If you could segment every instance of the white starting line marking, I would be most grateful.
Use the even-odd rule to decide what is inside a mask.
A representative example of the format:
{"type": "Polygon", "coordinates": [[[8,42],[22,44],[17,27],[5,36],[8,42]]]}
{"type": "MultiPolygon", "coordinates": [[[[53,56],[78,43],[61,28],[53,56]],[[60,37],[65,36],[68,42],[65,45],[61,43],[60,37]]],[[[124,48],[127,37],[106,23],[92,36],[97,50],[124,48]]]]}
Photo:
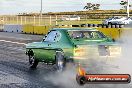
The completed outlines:
{"type": "Polygon", "coordinates": [[[15,44],[26,45],[26,43],[22,43],[9,41],[4,40],[0,40],[2,42],[12,43],[15,44]]]}

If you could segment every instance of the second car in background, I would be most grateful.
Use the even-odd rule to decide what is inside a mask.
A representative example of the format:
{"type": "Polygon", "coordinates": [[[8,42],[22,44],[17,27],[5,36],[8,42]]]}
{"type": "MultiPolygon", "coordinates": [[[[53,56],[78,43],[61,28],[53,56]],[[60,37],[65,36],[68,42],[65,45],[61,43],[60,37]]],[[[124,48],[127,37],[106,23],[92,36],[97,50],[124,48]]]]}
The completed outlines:
{"type": "Polygon", "coordinates": [[[109,18],[103,21],[103,24],[107,25],[116,24],[128,24],[132,23],[132,18],[128,17],[129,18],[125,17],[113,17],[109,18]]]}
{"type": "Polygon", "coordinates": [[[70,16],[63,16],[61,20],[62,20],[65,21],[63,20],[67,21],[76,20],[80,20],[80,17],[76,15],[72,15],[70,16]]]}

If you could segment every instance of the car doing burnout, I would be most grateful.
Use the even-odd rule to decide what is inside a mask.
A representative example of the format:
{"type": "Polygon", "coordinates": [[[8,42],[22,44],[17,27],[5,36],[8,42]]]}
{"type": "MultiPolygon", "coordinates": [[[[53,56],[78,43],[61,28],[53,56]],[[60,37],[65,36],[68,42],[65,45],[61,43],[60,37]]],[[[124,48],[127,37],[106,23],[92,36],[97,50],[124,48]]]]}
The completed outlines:
{"type": "Polygon", "coordinates": [[[110,38],[106,36],[101,32],[93,28],[55,28],[50,31],[49,31],[47,35],[45,35],[42,41],[30,43],[26,45],[26,53],[29,57],[29,61],[31,69],[32,68],[36,68],[39,62],[44,62],[48,64],[52,64],[56,66],[58,70],[63,70],[65,66],[65,64],[69,62],[69,61],[75,63],[81,62],[88,58],[93,58],[106,57],[115,58],[120,55],[120,46],[116,43],[110,38]]]}

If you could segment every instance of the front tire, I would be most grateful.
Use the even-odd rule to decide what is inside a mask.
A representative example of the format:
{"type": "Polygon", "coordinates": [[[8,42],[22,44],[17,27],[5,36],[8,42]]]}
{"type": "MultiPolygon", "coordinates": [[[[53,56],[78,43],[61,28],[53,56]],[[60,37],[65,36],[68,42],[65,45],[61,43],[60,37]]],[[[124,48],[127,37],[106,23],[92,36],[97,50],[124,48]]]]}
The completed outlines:
{"type": "Polygon", "coordinates": [[[30,57],[29,58],[29,62],[30,68],[36,68],[38,64],[38,62],[35,58],[34,56],[30,57]]]}
{"type": "Polygon", "coordinates": [[[66,60],[65,60],[63,52],[59,51],[57,51],[56,54],[55,59],[56,57],[56,67],[58,71],[63,71],[65,68],[66,60]]]}

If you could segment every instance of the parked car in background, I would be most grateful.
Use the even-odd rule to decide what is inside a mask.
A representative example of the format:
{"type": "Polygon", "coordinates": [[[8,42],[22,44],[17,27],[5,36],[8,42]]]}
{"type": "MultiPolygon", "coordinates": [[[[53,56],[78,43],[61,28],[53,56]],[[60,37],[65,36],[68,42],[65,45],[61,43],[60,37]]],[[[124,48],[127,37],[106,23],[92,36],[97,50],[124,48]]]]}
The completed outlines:
{"type": "Polygon", "coordinates": [[[60,70],[64,69],[66,63],[70,61],[70,62],[77,63],[82,62],[86,62],[88,58],[96,58],[98,59],[102,57],[103,58],[113,58],[117,59],[117,58],[120,54],[121,51],[119,50],[121,49],[119,45],[112,40],[111,38],[106,36],[101,32],[95,29],[91,28],[53,28],[48,34],[44,36],[43,40],[39,42],[28,43],[26,46],[26,54],[28,55],[29,59],[30,67],[32,68],[36,68],[39,62],[44,62],[48,64],[55,64],[58,70],[60,70]]]}
{"type": "Polygon", "coordinates": [[[66,21],[79,20],[80,20],[80,17],[76,15],[73,15],[69,16],[63,16],[61,20],[66,21]]]}
{"type": "Polygon", "coordinates": [[[105,20],[104,20],[102,24],[108,25],[115,24],[124,24],[128,22],[128,18],[126,17],[112,17],[110,18],[109,18],[105,20]]]}
{"type": "Polygon", "coordinates": [[[118,24],[131,24],[132,22],[132,18],[128,17],[130,18],[126,18],[126,19],[122,21],[118,21],[118,24]]]}

